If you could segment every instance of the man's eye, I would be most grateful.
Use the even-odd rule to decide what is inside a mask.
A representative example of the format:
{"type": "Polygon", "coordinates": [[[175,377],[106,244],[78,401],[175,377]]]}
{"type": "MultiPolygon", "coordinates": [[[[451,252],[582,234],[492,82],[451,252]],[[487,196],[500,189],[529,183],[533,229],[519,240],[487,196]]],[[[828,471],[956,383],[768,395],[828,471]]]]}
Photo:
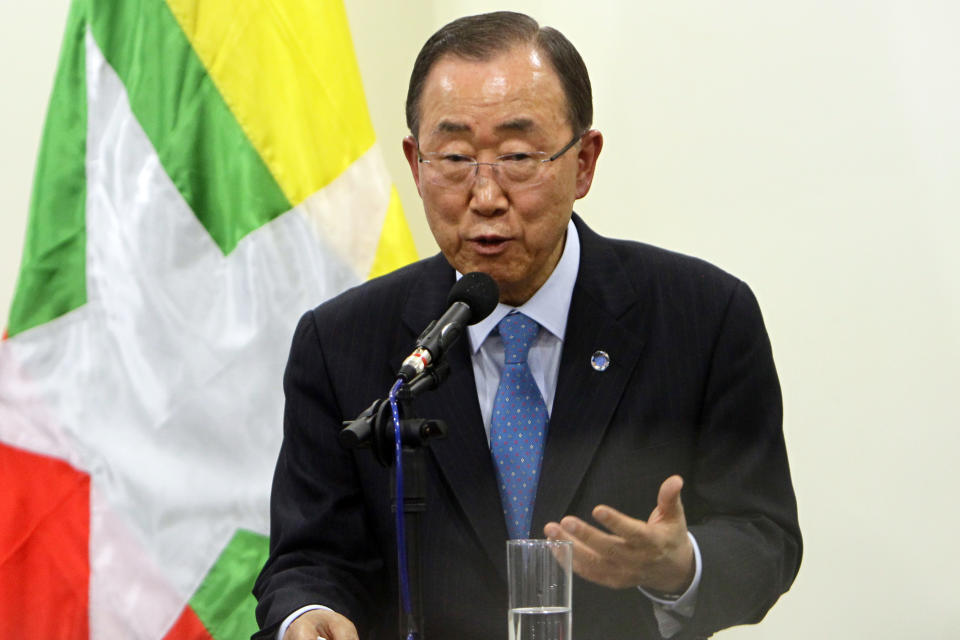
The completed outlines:
{"type": "Polygon", "coordinates": [[[454,164],[459,163],[472,163],[474,159],[469,156],[461,154],[446,154],[441,157],[442,161],[452,163],[454,164]]]}
{"type": "Polygon", "coordinates": [[[534,158],[532,155],[528,153],[519,152],[515,153],[507,154],[500,156],[499,160],[503,162],[510,163],[517,163],[526,162],[534,158]]]}

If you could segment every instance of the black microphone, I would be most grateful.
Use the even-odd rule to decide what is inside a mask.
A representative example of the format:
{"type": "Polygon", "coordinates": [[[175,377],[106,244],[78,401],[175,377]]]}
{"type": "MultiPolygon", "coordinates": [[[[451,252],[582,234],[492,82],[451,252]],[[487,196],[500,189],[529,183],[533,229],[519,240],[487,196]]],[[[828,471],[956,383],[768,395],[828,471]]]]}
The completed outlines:
{"type": "Polygon", "coordinates": [[[499,290],[497,284],[488,274],[481,272],[472,272],[463,276],[451,289],[447,299],[448,309],[440,318],[430,323],[417,340],[417,347],[404,361],[397,375],[405,381],[409,381],[426,370],[441,359],[443,354],[457,339],[465,326],[475,324],[489,315],[497,305],[499,298],[499,290]]]}

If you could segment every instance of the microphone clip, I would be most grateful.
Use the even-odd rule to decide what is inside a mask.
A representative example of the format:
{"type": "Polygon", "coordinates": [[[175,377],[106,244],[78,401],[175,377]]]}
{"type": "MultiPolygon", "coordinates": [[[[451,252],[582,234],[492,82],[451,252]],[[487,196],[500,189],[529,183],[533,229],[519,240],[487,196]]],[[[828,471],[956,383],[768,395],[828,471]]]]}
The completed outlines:
{"type": "MultiPolygon", "coordinates": [[[[383,466],[389,468],[393,466],[395,461],[395,446],[392,414],[389,401],[381,398],[375,401],[354,420],[343,422],[343,429],[339,432],[338,439],[341,446],[347,449],[371,448],[375,459],[383,466]]],[[[418,449],[428,444],[430,440],[445,437],[447,433],[447,424],[441,420],[417,418],[403,419],[403,402],[399,406],[401,417],[400,421],[401,443],[406,448],[418,449]]],[[[408,400],[405,394],[401,394],[401,401],[408,400]]]]}

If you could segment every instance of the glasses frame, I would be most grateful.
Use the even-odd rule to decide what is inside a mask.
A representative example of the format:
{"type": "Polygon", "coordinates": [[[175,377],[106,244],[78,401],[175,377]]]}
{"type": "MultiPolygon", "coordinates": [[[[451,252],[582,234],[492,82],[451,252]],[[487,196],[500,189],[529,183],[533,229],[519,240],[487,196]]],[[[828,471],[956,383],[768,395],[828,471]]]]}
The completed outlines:
{"type": "MultiPolygon", "coordinates": [[[[462,183],[452,186],[464,186],[471,185],[476,179],[481,165],[490,166],[494,173],[503,165],[502,159],[517,154],[511,153],[498,156],[493,162],[481,162],[471,157],[471,162],[464,164],[473,168],[472,177],[464,179],[462,183]]],[[[587,131],[574,135],[570,141],[554,154],[545,159],[539,160],[540,166],[554,161],[562,156],[586,135],[587,131]]],[[[417,141],[418,163],[429,165],[433,163],[431,156],[437,159],[451,155],[462,155],[469,157],[464,154],[447,154],[439,152],[422,152],[417,141]]],[[[527,152],[526,154],[531,156],[546,155],[544,151],[527,152]]]]}

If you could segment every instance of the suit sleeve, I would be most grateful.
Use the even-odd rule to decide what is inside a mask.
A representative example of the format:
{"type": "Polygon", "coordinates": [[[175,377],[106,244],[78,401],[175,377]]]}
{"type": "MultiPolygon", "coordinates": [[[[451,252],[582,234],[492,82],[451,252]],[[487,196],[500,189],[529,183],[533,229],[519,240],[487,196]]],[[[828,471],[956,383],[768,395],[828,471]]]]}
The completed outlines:
{"type": "Polygon", "coordinates": [[[715,342],[706,383],[694,473],[684,488],[684,498],[689,514],[696,514],[689,527],[700,545],[704,569],[694,616],[684,631],[683,637],[700,637],[732,625],[757,622],[791,585],[800,564],[802,546],[782,427],[782,399],[771,348],[756,299],[744,283],[738,282],[730,297],[715,342]]]}
{"type": "Polygon", "coordinates": [[[258,601],[257,620],[263,630],[254,638],[272,638],[283,618],[308,603],[325,605],[351,619],[363,635],[362,617],[375,593],[383,564],[368,533],[362,496],[352,455],[342,449],[337,440],[342,420],[313,313],[302,316],[295,333],[284,378],[285,405],[283,441],[275,470],[271,501],[270,556],[253,589],[258,601]]]}

